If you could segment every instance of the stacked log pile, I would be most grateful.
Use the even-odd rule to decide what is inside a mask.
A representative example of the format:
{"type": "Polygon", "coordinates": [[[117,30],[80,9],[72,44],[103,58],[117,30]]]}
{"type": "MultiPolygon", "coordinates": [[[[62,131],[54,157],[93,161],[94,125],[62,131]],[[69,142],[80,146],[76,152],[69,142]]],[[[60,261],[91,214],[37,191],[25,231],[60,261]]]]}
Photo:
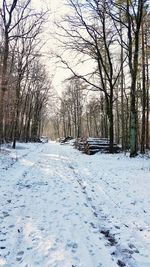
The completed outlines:
{"type": "Polygon", "coordinates": [[[85,149],[85,147],[87,140],[88,139],[83,137],[81,138],[76,139],[75,143],[74,144],[75,148],[81,151],[84,151],[85,149]]]}
{"type": "MultiPolygon", "coordinates": [[[[87,155],[92,155],[100,151],[105,153],[109,153],[109,139],[105,138],[80,138],[76,140],[75,144],[75,148],[76,148],[84,153],[89,154],[87,155]]],[[[120,147],[117,146],[117,144],[114,144],[114,151],[112,152],[116,153],[120,152],[120,147]]]]}

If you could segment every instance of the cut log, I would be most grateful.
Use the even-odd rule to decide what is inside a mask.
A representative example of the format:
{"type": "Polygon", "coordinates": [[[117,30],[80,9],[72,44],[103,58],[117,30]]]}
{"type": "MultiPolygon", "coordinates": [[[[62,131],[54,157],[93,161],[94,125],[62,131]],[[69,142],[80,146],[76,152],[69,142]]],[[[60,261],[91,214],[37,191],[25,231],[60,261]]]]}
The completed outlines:
{"type": "MultiPolygon", "coordinates": [[[[110,143],[109,139],[105,138],[93,138],[89,137],[91,138],[78,138],[75,143],[75,148],[76,148],[84,153],[88,154],[89,155],[93,155],[98,152],[100,152],[100,151],[105,153],[109,153],[109,143],[110,143]]],[[[114,145],[114,153],[116,153],[120,152],[120,147],[115,144],[114,145]]]]}

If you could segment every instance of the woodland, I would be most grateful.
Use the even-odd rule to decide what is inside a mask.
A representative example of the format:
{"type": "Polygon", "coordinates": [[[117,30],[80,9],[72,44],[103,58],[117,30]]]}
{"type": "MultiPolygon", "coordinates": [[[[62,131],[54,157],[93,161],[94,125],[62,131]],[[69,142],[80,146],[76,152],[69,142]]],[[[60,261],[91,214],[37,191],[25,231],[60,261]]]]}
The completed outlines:
{"type": "Polygon", "coordinates": [[[49,64],[54,61],[70,71],[70,76],[63,83],[61,97],[53,85],[53,73],[49,73],[41,50],[45,44],[43,36],[45,26],[51,18],[51,10],[37,10],[32,7],[32,0],[2,0],[0,11],[0,129],[0,143],[11,142],[14,149],[17,141],[27,142],[32,141],[38,141],[43,134],[54,140],[62,137],[71,136],[75,138],[84,137],[98,137],[109,138],[110,153],[113,153],[113,144],[118,143],[123,151],[130,151],[130,156],[135,157],[139,151],[143,155],[149,150],[150,138],[150,107],[149,103],[150,83],[150,4],[148,0],[67,0],[66,4],[70,11],[65,14],[59,21],[55,21],[55,33],[51,30],[49,34],[55,38],[57,47],[48,58],[49,64]],[[61,49],[61,53],[57,52],[61,49]]]}

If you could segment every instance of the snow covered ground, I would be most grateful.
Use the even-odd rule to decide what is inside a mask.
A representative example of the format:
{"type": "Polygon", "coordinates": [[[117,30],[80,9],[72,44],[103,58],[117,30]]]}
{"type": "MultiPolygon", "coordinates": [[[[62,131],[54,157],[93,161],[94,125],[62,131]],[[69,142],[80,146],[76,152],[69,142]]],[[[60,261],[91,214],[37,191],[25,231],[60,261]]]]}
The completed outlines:
{"type": "Polygon", "coordinates": [[[91,156],[82,154],[68,145],[61,145],[53,142],[45,144],[19,144],[16,151],[5,149],[0,151],[0,266],[11,267],[34,267],[38,266],[43,267],[116,267],[120,266],[137,267],[150,267],[150,157],[130,159],[123,154],[111,155],[98,154],[91,156]]]}

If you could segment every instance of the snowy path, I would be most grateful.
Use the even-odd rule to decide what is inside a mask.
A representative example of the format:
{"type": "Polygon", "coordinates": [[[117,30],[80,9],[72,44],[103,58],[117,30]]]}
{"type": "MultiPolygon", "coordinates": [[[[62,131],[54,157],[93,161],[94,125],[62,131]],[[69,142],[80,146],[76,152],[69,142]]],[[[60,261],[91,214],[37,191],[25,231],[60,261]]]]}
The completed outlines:
{"type": "Polygon", "coordinates": [[[150,216],[149,212],[150,208],[150,202],[148,198],[150,195],[150,189],[149,162],[145,160],[136,160],[130,164],[128,160],[123,159],[123,167],[121,158],[119,165],[116,155],[114,163],[111,156],[101,156],[91,157],[84,155],[68,146],[60,146],[59,144],[49,143],[50,144],[32,145],[27,154],[22,151],[22,156],[11,166],[4,168],[1,173],[1,184],[0,188],[1,194],[0,219],[0,266],[11,267],[34,267],[38,266],[43,267],[116,267],[120,266],[139,267],[150,267],[150,261],[149,250],[150,248],[150,216]],[[146,187],[143,193],[148,195],[141,195],[143,188],[140,182],[137,185],[137,179],[143,179],[146,187]],[[138,177],[135,177],[135,165],[138,171],[138,177]],[[98,169],[95,164],[101,164],[98,169]],[[131,208],[127,208],[130,204],[131,208]]]}

